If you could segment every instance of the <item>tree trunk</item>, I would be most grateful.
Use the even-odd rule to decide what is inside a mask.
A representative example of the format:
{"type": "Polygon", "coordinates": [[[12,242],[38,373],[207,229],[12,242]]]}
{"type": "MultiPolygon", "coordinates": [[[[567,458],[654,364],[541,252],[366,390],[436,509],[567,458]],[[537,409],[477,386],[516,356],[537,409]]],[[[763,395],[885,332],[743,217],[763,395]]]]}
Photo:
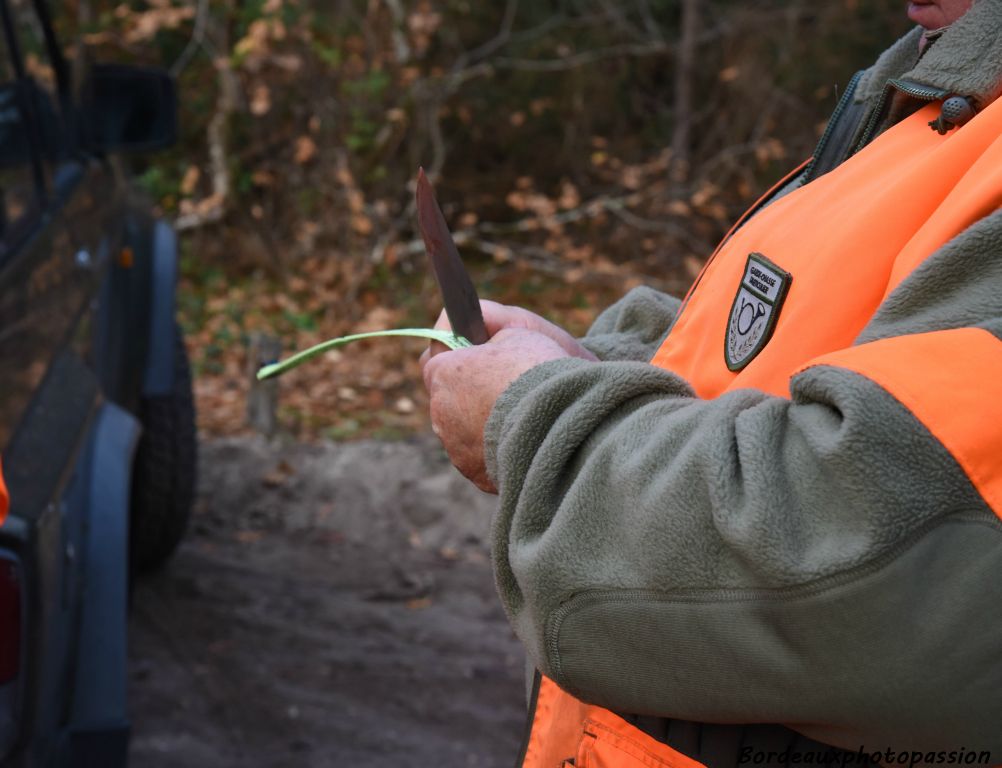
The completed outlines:
{"type": "Polygon", "coordinates": [[[693,87],[697,42],[699,31],[699,14],[700,0],[682,0],[681,5],[680,33],[674,82],[674,107],[675,125],[671,142],[672,156],[671,173],[673,180],[681,183],[687,180],[689,173],[693,103],[693,87]]]}

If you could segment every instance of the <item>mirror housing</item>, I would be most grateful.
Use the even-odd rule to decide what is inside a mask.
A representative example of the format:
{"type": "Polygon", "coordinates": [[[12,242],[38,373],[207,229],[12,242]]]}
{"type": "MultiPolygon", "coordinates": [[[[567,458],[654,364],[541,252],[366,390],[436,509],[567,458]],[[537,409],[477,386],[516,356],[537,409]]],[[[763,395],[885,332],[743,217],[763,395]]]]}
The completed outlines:
{"type": "Polygon", "coordinates": [[[98,65],[92,67],[84,112],[86,116],[87,144],[100,153],[128,152],[132,153],[149,152],[166,148],[174,144],[177,138],[177,95],[174,81],[165,70],[119,65],[98,65]]]}
{"type": "Polygon", "coordinates": [[[7,169],[24,166],[30,166],[32,161],[32,148],[24,121],[24,107],[25,87],[16,83],[0,84],[0,169],[7,169]]]}

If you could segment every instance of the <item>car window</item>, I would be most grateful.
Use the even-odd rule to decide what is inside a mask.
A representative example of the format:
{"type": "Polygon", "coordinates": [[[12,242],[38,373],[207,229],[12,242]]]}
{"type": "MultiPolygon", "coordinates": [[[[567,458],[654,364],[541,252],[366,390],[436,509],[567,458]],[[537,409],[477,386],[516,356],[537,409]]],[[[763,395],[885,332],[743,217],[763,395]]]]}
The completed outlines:
{"type": "Polygon", "coordinates": [[[9,48],[4,38],[0,58],[0,258],[29,222],[33,213],[37,213],[39,206],[39,192],[36,173],[25,118],[21,88],[14,77],[9,48]]]}
{"type": "Polygon", "coordinates": [[[45,38],[41,23],[32,5],[30,0],[7,0],[16,30],[26,73],[54,102],[56,91],[56,77],[46,49],[45,38]]]}
{"type": "Polygon", "coordinates": [[[86,30],[97,26],[93,20],[97,14],[106,14],[113,13],[118,4],[105,8],[106,3],[89,0],[63,0],[51,9],[51,21],[55,37],[67,62],[70,87],[75,97],[78,97],[92,62],[86,41],[86,30]]]}
{"type": "Polygon", "coordinates": [[[0,62],[0,212],[0,259],[23,233],[28,231],[36,218],[56,167],[65,157],[70,145],[67,139],[66,121],[61,111],[56,71],[51,60],[44,29],[31,0],[5,0],[4,24],[0,62]]]}
{"type": "Polygon", "coordinates": [[[47,161],[50,165],[63,158],[67,143],[63,128],[65,120],[61,112],[56,73],[50,55],[42,25],[31,0],[7,0],[16,34],[26,80],[26,90],[31,99],[35,118],[41,130],[42,147],[47,161]]]}

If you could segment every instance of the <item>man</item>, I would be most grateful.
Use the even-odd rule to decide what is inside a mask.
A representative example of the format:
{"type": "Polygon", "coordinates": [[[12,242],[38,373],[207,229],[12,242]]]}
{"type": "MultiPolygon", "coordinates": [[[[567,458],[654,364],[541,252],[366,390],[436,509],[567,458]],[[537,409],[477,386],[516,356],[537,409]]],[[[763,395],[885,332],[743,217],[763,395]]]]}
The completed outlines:
{"type": "Polygon", "coordinates": [[[493,535],[497,585],[508,616],[539,671],[523,766],[756,765],[897,763],[1002,764],[1002,326],[1002,18],[1002,0],[914,0],[907,11],[918,26],[852,82],[809,165],[796,171],[735,227],[710,260],[684,302],[639,288],[601,315],[581,342],[528,311],[484,302],[490,341],[483,346],[425,357],[433,425],[457,467],[481,488],[501,494],[493,535]]]}

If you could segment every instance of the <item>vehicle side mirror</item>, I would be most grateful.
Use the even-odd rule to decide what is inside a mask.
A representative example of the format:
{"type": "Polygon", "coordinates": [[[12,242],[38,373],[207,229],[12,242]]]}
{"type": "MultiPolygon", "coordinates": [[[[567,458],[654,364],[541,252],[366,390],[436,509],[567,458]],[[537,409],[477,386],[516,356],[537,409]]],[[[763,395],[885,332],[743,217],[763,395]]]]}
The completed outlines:
{"type": "Polygon", "coordinates": [[[85,108],[90,136],[89,141],[93,149],[102,152],[149,152],[171,146],[177,139],[177,95],[173,80],[165,70],[119,65],[96,65],[92,68],[88,103],[85,108]]]}
{"type": "Polygon", "coordinates": [[[31,147],[23,118],[21,88],[15,83],[0,85],[0,169],[8,169],[23,166],[31,166],[31,147]]]}

